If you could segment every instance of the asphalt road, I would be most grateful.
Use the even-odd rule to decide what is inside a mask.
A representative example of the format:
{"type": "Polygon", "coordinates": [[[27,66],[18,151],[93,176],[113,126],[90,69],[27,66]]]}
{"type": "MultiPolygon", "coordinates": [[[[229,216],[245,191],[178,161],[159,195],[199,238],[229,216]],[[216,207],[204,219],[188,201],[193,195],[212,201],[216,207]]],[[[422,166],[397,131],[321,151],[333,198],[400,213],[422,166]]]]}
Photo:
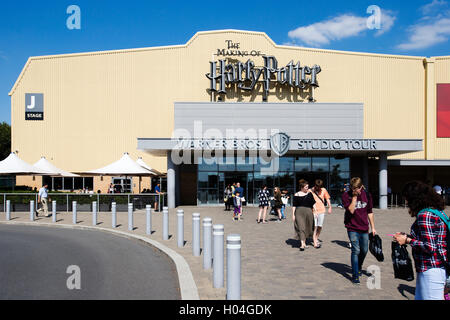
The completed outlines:
{"type": "Polygon", "coordinates": [[[0,225],[0,299],[61,300],[97,299],[176,300],[181,298],[175,265],[168,257],[156,249],[136,241],[102,232],[42,227],[0,225]],[[79,282],[81,289],[68,290],[67,282],[73,286],[77,284],[77,271],[67,270],[71,266],[79,267],[79,282]]]}

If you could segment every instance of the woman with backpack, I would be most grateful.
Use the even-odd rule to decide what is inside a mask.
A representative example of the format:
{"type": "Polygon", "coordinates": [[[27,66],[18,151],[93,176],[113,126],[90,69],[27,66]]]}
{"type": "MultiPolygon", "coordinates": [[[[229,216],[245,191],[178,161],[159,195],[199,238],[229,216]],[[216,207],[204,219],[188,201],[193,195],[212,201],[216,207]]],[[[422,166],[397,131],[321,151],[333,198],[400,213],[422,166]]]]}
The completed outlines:
{"type": "Polygon", "coordinates": [[[448,238],[448,217],[443,210],[445,209],[445,204],[443,198],[429,185],[419,181],[414,181],[406,184],[402,191],[402,196],[406,199],[410,216],[417,218],[411,227],[411,234],[407,235],[399,232],[395,234],[393,238],[401,245],[409,244],[412,248],[412,253],[414,260],[417,274],[415,296],[415,300],[443,300],[447,276],[445,271],[448,266],[448,254],[447,250],[448,238]]]}
{"type": "Polygon", "coordinates": [[[322,246],[319,242],[319,237],[323,226],[326,209],[326,205],[328,204],[328,213],[330,214],[332,213],[332,209],[331,205],[330,196],[326,189],[323,186],[323,180],[317,179],[314,186],[310,191],[313,195],[316,201],[316,202],[313,208],[314,220],[314,230],[313,239],[314,247],[318,249],[322,246]]]}

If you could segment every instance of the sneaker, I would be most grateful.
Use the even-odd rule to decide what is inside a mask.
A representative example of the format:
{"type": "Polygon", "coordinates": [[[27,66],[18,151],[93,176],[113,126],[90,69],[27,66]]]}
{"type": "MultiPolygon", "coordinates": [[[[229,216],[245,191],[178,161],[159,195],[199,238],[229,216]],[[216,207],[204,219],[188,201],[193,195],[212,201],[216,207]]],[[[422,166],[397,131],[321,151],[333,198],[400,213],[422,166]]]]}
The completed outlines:
{"type": "Polygon", "coordinates": [[[278,219],[277,222],[280,223],[281,223],[281,219],[278,219]]]}
{"type": "Polygon", "coordinates": [[[360,283],[359,277],[353,277],[352,279],[352,283],[356,285],[359,285],[360,283]]]}

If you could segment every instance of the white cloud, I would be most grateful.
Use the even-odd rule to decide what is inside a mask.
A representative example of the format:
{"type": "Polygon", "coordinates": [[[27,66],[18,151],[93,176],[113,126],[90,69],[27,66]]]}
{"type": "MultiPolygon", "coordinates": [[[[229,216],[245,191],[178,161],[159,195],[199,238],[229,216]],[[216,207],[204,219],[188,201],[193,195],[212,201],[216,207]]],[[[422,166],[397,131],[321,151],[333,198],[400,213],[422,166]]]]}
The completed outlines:
{"type": "Polygon", "coordinates": [[[450,18],[440,18],[435,20],[430,23],[423,24],[423,23],[414,25],[409,28],[410,35],[407,41],[397,46],[398,49],[405,50],[414,50],[427,48],[440,43],[448,41],[450,34],[450,18]]]}
{"type": "Polygon", "coordinates": [[[381,10],[382,15],[381,16],[381,28],[377,31],[375,35],[379,36],[389,31],[394,25],[396,18],[395,14],[392,11],[388,10],[381,10]]]}
{"type": "Polygon", "coordinates": [[[423,15],[428,15],[434,12],[438,9],[442,7],[447,5],[447,2],[444,0],[433,0],[432,2],[425,5],[420,8],[420,12],[421,11],[423,15]]]}
{"type": "Polygon", "coordinates": [[[448,2],[443,0],[435,0],[419,8],[423,16],[416,23],[408,28],[409,35],[407,40],[397,46],[398,49],[403,50],[415,50],[428,48],[440,43],[448,41],[450,34],[450,12],[448,9],[448,2]]]}
{"type": "MultiPolygon", "coordinates": [[[[365,31],[368,30],[367,23],[369,16],[358,16],[350,14],[344,14],[333,18],[312,24],[307,26],[303,26],[289,32],[288,35],[292,40],[298,40],[306,45],[315,46],[321,46],[329,44],[331,41],[335,41],[360,35],[365,31]]],[[[388,31],[393,27],[396,18],[391,11],[382,10],[381,23],[381,27],[374,35],[379,36],[388,31]]]]}

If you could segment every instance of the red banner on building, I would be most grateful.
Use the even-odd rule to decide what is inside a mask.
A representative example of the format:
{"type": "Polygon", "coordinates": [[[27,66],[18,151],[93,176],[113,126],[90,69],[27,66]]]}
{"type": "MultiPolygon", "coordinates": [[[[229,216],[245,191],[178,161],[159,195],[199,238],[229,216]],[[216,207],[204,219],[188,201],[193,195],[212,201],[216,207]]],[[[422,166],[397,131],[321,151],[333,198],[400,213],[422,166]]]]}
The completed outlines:
{"type": "Polygon", "coordinates": [[[437,84],[437,138],[450,138],[450,84],[437,84]]]}

